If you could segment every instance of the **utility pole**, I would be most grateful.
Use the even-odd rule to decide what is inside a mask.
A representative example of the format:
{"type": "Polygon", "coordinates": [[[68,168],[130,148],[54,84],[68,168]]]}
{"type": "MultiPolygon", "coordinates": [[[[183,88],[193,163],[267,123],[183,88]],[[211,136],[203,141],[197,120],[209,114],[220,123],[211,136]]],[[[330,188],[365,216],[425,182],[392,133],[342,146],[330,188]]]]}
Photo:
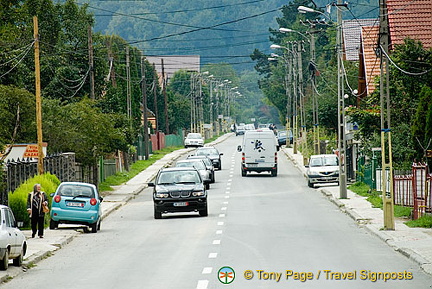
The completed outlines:
{"type": "Polygon", "coordinates": [[[88,26],[88,41],[89,59],[90,79],[90,98],[94,100],[95,98],[95,91],[94,72],[94,68],[93,49],[92,30],[91,26],[88,26]]]}
{"type": "Polygon", "coordinates": [[[157,93],[157,77],[158,75],[155,67],[155,63],[153,63],[153,76],[154,74],[153,83],[153,94],[155,119],[155,130],[157,133],[158,129],[158,112],[157,93]]]}
{"type": "Polygon", "coordinates": [[[346,169],[346,158],[345,154],[346,150],[345,127],[345,112],[344,93],[344,89],[342,67],[342,12],[340,6],[343,6],[347,4],[342,4],[342,0],[338,0],[337,7],[337,49],[338,79],[338,140],[339,162],[339,181],[340,199],[347,199],[347,192],[346,169]]]}
{"type": "Polygon", "coordinates": [[[42,125],[42,116],[41,93],[40,73],[39,50],[39,41],[38,24],[38,20],[37,16],[33,16],[34,30],[34,37],[35,43],[34,47],[35,53],[35,85],[36,107],[36,118],[37,130],[38,164],[38,174],[41,175],[44,173],[44,161],[43,163],[44,155],[42,145],[43,140],[42,125]]]}
{"type": "Polygon", "coordinates": [[[292,62],[293,72],[293,103],[292,107],[293,113],[293,153],[297,155],[297,133],[298,135],[297,128],[297,111],[298,89],[298,61],[297,42],[292,42],[291,49],[293,56],[292,62]]]}
{"type": "Polygon", "coordinates": [[[129,46],[126,46],[126,80],[127,88],[126,86],[127,98],[127,114],[130,125],[131,127],[132,125],[132,118],[131,99],[131,88],[130,69],[129,49],[129,46]]]}
{"type": "Polygon", "coordinates": [[[391,129],[390,126],[390,106],[389,83],[389,60],[387,59],[389,43],[388,13],[387,9],[386,0],[380,0],[380,23],[378,48],[377,50],[380,54],[380,94],[381,116],[381,136],[382,170],[382,192],[384,221],[384,229],[389,230],[395,230],[394,211],[394,194],[393,179],[392,156],[391,129]]]}
{"type": "Polygon", "coordinates": [[[149,140],[148,127],[147,106],[147,89],[145,73],[145,58],[143,55],[141,58],[141,77],[142,75],[141,82],[142,95],[143,111],[143,124],[144,146],[144,152],[145,160],[149,160],[149,140]]]}
{"type": "Polygon", "coordinates": [[[162,81],[163,85],[162,90],[163,88],[164,104],[165,123],[165,133],[168,134],[169,134],[169,127],[168,108],[168,99],[166,91],[166,81],[165,77],[164,62],[162,57],[161,61],[162,73],[162,81]]]}

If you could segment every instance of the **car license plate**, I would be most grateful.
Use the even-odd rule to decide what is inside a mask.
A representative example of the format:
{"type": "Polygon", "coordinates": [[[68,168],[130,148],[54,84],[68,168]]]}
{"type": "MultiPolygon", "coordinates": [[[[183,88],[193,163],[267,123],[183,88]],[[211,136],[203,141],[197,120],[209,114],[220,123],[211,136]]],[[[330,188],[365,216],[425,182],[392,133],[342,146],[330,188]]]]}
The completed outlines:
{"type": "Polygon", "coordinates": [[[248,167],[257,167],[257,164],[253,163],[254,164],[248,164],[248,167]]]}
{"type": "Polygon", "coordinates": [[[188,206],[188,202],[178,202],[174,203],[175,208],[176,207],[179,207],[188,206]]]}
{"type": "Polygon", "coordinates": [[[78,202],[68,202],[67,201],[66,206],[73,207],[84,207],[84,203],[78,202]]]}

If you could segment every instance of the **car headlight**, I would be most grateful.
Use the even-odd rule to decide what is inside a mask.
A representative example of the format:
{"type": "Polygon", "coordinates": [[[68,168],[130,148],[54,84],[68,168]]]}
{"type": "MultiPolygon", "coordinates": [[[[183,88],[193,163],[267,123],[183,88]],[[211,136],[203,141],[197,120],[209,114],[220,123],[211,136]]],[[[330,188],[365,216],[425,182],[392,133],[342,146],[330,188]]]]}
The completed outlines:
{"type": "Polygon", "coordinates": [[[155,197],[158,198],[168,198],[169,196],[170,195],[166,192],[157,192],[156,194],[155,192],[155,197]]]}
{"type": "Polygon", "coordinates": [[[205,196],[205,192],[203,191],[194,191],[196,192],[192,192],[192,196],[196,197],[205,196]]]}

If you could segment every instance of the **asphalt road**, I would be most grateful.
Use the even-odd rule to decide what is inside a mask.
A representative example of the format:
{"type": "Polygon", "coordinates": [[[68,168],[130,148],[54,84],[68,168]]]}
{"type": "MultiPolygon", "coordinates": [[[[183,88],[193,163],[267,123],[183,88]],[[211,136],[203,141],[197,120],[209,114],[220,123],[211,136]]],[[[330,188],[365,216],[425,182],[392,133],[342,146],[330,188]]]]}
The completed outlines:
{"type": "Polygon", "coordinates": [[[198,213],[174,214],[166,215],[160,220],[153,219],[153,206],[149,189],[105,219],[98,234],[84,234],[36,266],[5,284],[0,288],[27,289],[59,289],[160,288],[204,289],[209,288],[400,288],[431,288],[432,278],[421,271],[416,264],[394,251],[384,243],[368,233],[315,190],[307,187],[306,181],[283,154],[279,152],[279,174],[275,178],[266,173],[240,176],[240,154],[235,150],[242,137],[233,137],[216,146],[223,152],[222,170],[216,172],[216,183],[211,185],[209,193],[209,217],[199,217],[198,213]],[[218,270],[226,266],[235,272],[234,278],[219,278],[218,270]],[[397,278],[387,280],[382,278],[397,278]],[[222,284],[231,281],[229,285],[222,284]]]}

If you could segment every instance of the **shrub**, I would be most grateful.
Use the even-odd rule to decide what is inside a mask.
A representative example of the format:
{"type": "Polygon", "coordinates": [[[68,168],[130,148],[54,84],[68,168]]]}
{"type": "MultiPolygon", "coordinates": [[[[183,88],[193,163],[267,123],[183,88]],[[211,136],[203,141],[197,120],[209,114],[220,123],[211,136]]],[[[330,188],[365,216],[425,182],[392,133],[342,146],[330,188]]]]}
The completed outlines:
{"type": "MultiPolygon", "coordinates": [[[[12,210],[17,221],[23,223],[24,228],[30,228],[30,221],[29,216],[27,212],[27,202],[28,194],[33,190],[33,186],[38,183],[41,184],[41,190],[45,192],[48,198],[49,206],[51,206],[51,199],[50,194],[54,193],[60,183],[59,179],[56,176],[48,173],[41,175],[37,175],[32,178],[28,179],[25,183],[21,184],[14,192],[9,192],[8,198],[9,200],[9,206],[12,210]]],[[[45,214],[45,224],[47,225],[49,221],[49,214],[45,214]]]]}

